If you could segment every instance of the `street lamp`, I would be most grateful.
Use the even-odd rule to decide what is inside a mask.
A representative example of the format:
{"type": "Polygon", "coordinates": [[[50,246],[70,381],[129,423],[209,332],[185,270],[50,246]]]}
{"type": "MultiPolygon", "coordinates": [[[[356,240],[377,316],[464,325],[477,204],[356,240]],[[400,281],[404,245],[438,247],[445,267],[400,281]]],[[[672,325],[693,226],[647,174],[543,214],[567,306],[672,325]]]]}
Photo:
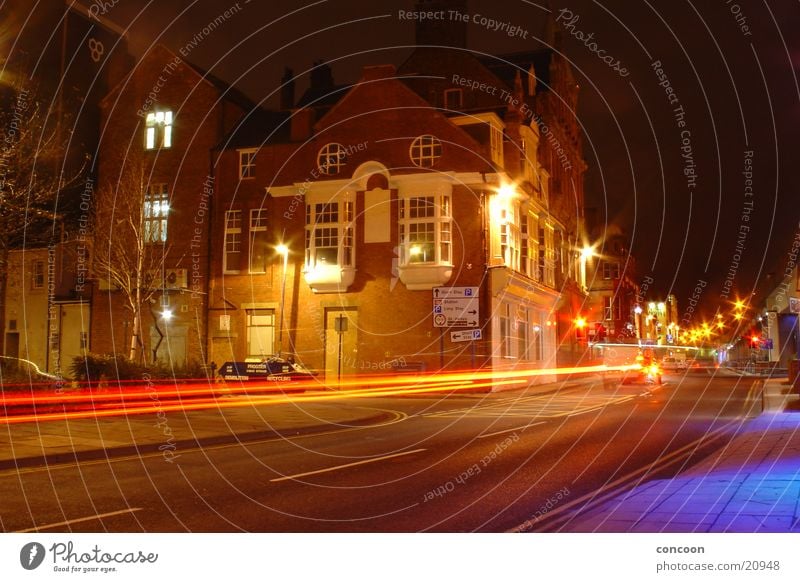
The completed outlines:
{"type": "Polygon", "coordinates": [[[280,311],[278,346],[277,354],[279,358],[282,356],[284,322],[285,302],[285,292],[287,273],[288,259],[289,249],[287,245],[283,244],[279,244],[276,248],[276,252],[283,257],[283,266],[281,292],[280,311]]]}

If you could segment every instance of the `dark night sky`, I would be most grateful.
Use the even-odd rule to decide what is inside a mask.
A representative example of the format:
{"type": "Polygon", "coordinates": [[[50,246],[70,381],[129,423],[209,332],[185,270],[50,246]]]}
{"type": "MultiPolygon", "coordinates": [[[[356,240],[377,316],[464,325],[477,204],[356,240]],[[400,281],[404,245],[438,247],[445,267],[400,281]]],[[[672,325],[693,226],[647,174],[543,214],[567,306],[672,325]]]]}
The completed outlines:
{"type": "MultiPolygon", "coordinates": [[[[585,157],[589,166],[586,184],[587,206],[599,208],[602,217],[625,228],[637,258],[639,279],[651,275],[656,296],[674,291],[682,308],[699,280],[708,281],[701,303],[709,313],[726,303],[720,294],[739,242],[743,248],[742,263],[736,271],[731,297],[750,295],[758,281],[766,285],[768,273],[783,271],[791,238],[798,229],[798,134],[800,106],[796,69],[800,59],[800,5],[794,1],[726,1],[642,0],[607,2],[577,1],[551,3],[555,14],[566,8],[578,17],[571,32],[593,33],[598,47],[619,61],[630,73],[623,79],[567,30],[562,49],[574,65],[581,90],[579,116],[585,132],[585,157]],[[689,193],[681,149],[681,130],[689,131],[697,186],[689,193]],[[651,64],[659,59],[680,103],[670,105],[651,64]],[[746,199],[744,177],[745,151],[753,151],[753,196],[746,199]],[[673,109],[679,104],[685,110],[685,128],[679,128],[673,109]],[[751,200],[753,213],[743,217],[751,200]]],[[[253,98],[271,105],[285,65],[302,75],[319,58],[331,62],[337,82],[354,82],[363,64],[401,63],[414,41],[414,23],[398,20],[398,9],[410,9],[414,1],[382,2],[328,1],[301,3],[239,0],[240,10],[189,54],[189,60],[242,89],[253,98]]],[[[130,46],[137,55],[158,41],[177,50],[234,2],[171,0],[152,2],[122,0],[108,10],[106,17],[129,29],[130,46]]],[[[468,49],[494,54],[536,48],[547,9],[546,3],[523,0],[471,1],[467,13],[480,14],[521,26],[530,33],[527,41],[469,24],[468,49]]]]}

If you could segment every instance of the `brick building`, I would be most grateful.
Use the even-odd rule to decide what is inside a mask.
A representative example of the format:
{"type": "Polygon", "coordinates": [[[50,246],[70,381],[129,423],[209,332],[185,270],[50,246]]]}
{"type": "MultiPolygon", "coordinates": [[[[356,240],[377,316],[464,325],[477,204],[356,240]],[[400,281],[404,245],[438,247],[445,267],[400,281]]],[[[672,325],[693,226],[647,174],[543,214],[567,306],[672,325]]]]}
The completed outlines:
{"type": "MultiPolygon", "coordinates": [[[[147,265],[142,286],[154,291],[142,309],[140,352],[146,361],[158,360],[171,363],[176,368],[205,361],[207,291],[209,251],[209,215],[214,187],[214,176],[209,153],[253,105],[244,97],[195,68],[163,46],[157,45],[141,58],[131,73],[107,94],[101,102],[102,124],[95,209],[120,208],[120,214],[113,223],[94,226],[110,230],[93,234],[102,239],[119,236],[130,236],[131,255],[126,260],[134,256],[137,235],[144,242],[142,256],[147,265]],[[139,220],[138,212],[142,212],[138,235],[125,230],[122,222],[130,218],[139,220]],[[120,200],[140,200],[140,207],[126,208],[120,200]]],[[[91,349],[99,353],[128,353],[134,322],[119,285],[114,283],[109,269],[98,268],[98,257],[106,250],[95,248],[92,277],[98,282],[93,297],[91,349]]]]}
{"type": "MultiPolygon", "coordinates": [[[[160,45],[153,48],[101,102],[102,124],[96,207],[111,207],[123,197],[141,200],[148,256],[158,258],[145,283],[156,290],[143,311],[141,340],[144,356],[181,366],[291,355],[329,378],[343,374],[384,372],[400,367],[442,369],[526,367],[547,368],[579,361],[582,355],[573,321],[586,302],[587,288],[578,250],[583,246],[583,159],[575,109],[578,89],[567,62],[550,48],[481,60],[464,50],[463,22],[433,32],[420,22],[417,40],[433,34],[450,40],[448,48],[419,46],[403,64],[366,67],[353,86],[336,86],[329,65],[316,62],[309,89],[296,100],[291,72],[284,76],[280,111],[263,111],[160,45]],[[139,168],[144,181],[132,188],[122,179],[130,167],[139,168]]],[[[91,350],[126,353],[133,323],[120,290],[95,268],[97,284],[92,301],[91,350]]],[[[550,26],[551,42],[559,42],[550,26]]]]}
{"type": "MultiPolygon", "coordinates": [[[[335,89],[327,65],[318,62],[310,90],[288,111],[255,117],[232,132],[215,154],[216,182],[209,291],[209,358],[217,362],[291,354],[326,376],[393,369],[399,364],[428,369],[482,367],[549,367],[579,360],[582,355],[573,321],[586,301],[586,281],[578,250],[583,239],[583,161],[575,111],[577,87],[566,62],[550,49],[506,56],[483,62],[457,46],[463,37],[455,23],[437,35],[451,35],[451,48],[421,46],[397,69],[391,65],[368,67],[350,89],[335,89]],[[478,339],[468,341],[453,332],[468,330],[478,339]],[[326,93],[314,79],[330,87],[326,93]],[[286,259],[277,249],[288,247],[286,259]]],[[[291,77],[284,78],[284,106],[294,105],[291,77]]],[[[417,36],[429,33],[421,24],[417,36]]]]}

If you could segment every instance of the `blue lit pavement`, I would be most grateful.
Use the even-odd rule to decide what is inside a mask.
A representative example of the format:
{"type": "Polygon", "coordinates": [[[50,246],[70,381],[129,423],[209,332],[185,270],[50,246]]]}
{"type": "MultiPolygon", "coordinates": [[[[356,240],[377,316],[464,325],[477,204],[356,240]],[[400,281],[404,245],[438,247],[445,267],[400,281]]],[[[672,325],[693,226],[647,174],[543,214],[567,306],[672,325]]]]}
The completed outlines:
{"type": "Polygon", "coordinates": [[[767,380],[765,387],[765,412],[740,426],[735,437],[722,449],[689,469],[671,478],[648,481],[595,507],[575,515],[557,530],[580,532],[800,532],[800,409],[797,396],[786,394],[788,386],[780,380],[767,380]]]}

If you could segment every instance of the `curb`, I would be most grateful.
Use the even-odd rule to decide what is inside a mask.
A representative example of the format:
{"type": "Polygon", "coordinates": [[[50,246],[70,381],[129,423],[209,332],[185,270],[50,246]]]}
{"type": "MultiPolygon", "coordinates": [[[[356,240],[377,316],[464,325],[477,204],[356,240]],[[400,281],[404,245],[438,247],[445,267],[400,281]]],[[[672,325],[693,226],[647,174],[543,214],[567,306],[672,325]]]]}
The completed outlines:
{"type": "MultiPolygon", "coordinates": [[[[194,449],[208,446],[255,442],[265,440],[275,440],[283,438],[317,434],[332,430],[331,426],[336,426],[335,430],[344,430],[354,427],[361,427],[385,420],[391,419],[395,416],[386,412],[349,421],[345,427],[332,424],[322,424],[279,430],[269,430],[194,438],[174,442],[174,450],[170,444],[170,451],[176,457],[180,455],[180,449],[194,449]]],[[[0,460],[0,471],[56,465],[79,462],[102,460],[130,456],[138,456],[160,452],[165,453],[163,442],[157,443],[116,447],[106,449],[102,448],[12,459],[0,460]]]]}

